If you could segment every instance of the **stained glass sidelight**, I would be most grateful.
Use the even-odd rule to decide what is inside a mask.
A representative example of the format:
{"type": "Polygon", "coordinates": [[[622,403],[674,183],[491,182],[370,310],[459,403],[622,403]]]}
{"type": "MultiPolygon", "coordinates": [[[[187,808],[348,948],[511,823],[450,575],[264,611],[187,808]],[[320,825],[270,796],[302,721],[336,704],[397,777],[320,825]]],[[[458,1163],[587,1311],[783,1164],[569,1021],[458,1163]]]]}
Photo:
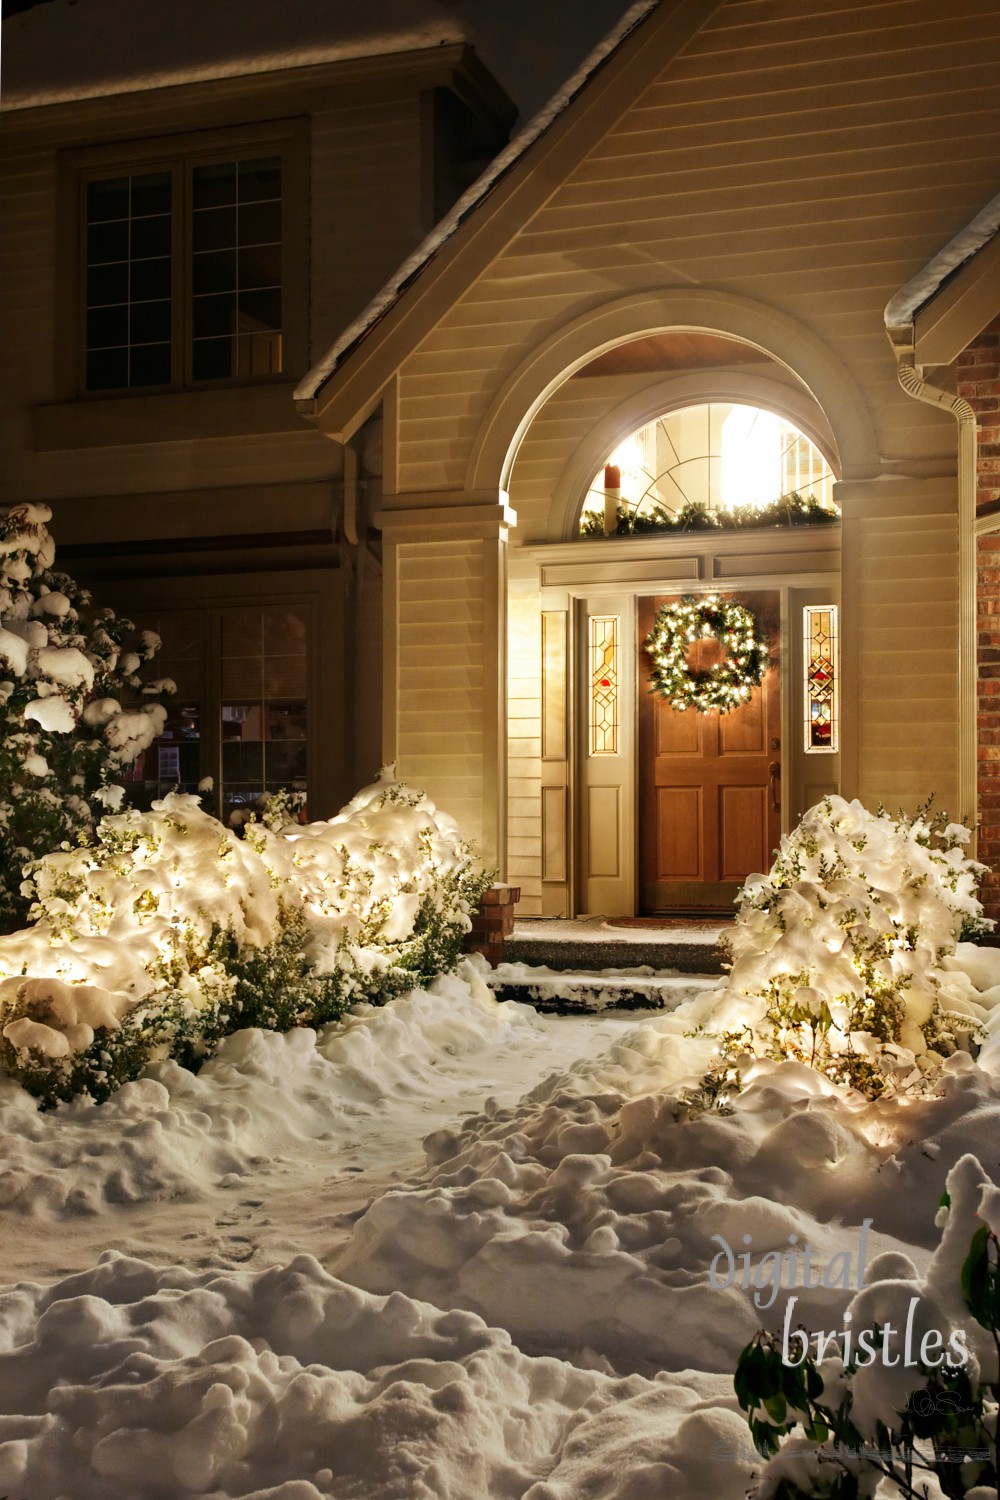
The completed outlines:
{"type": "Polygon", "coordinates": [[[619,616],[590,616],[590,662],[591,684],[590,707],[590,755],[619,754],[619,616]]]}
{"type": "Polygon", "coordinates": [[[839,680],[837,607],[832,605],[804,607],[805,705],[805,749],[807,753],[835,753],[839,748],[839,680]]]}

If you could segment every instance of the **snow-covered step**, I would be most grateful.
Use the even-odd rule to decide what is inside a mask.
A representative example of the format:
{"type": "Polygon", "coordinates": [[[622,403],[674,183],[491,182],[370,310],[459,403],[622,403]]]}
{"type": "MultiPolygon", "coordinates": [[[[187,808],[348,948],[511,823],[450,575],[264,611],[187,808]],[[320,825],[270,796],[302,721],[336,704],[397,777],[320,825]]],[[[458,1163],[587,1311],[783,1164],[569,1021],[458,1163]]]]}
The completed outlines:
{"type": "Polygon", "coordinates": [[[579,919],[519,919],[505,945],[506,961],[580,973],[619,969],[649,968],[654,971],[676,971],[699,974],[721,974],[730,959],[725,939],[732,922],[664,922],[662,926],[647,925],[623,926],[600,917],[579,919]]]}
{"type": "Polygon", "coordinates": [[[710,973],[697,974],[657,969],[647,965],[592,971],[571,971],[517,962],[505,962],[484,977],[498,999],[524,1002],[543,1012],[569,1014],[610,1010],[672,1010],[722,982],[718,975],[710,973]]]}

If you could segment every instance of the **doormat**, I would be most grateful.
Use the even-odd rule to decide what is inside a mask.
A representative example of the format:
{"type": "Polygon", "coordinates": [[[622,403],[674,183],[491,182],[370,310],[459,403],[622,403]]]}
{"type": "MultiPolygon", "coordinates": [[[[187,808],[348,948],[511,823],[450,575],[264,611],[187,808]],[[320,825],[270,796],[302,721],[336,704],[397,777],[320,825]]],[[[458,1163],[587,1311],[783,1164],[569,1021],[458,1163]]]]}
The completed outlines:
{"type": "Polygon", "coordinates": [[[632,917],[610,918],[606,919],[606,925],[615,928],[666,929],[673,928],[714,928],[731,923],[733,918],[728,912],[715,917],[705,917],[702,913],[697,916],[632,917]]]}

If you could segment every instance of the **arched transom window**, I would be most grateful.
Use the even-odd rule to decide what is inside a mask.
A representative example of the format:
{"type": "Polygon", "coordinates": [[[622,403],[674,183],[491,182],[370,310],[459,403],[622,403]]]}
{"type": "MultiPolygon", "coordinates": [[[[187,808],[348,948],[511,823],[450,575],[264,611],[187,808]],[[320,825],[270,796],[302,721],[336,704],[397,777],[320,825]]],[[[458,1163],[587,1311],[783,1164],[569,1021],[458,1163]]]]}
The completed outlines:
{"type": "Polygon", "coordinates": [[[780,415],[757,407],[715,401],[673,410],[644,425],[616,447],[594,478],[583,507],[581,530],[586,534],[610,534],[678,526],[765,524],[770,520],[819,521],[836,518],[838,513],[832,497],[833,474],[823,454],[806,435],[780,415]]]}

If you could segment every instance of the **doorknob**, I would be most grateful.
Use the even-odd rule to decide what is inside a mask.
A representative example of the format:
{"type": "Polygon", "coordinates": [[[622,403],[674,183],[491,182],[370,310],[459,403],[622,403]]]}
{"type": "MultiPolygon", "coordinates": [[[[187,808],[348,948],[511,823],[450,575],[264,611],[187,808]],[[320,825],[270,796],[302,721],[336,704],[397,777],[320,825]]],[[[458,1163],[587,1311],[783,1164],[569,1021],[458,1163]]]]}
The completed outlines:
{"type": "Polygon", "coordinates": [[[776,761],[770,764],[768,768],[769,776],[769,785],[772,810],[780,811],[780,782],[781,770],[780,763],[776,761]]]}

